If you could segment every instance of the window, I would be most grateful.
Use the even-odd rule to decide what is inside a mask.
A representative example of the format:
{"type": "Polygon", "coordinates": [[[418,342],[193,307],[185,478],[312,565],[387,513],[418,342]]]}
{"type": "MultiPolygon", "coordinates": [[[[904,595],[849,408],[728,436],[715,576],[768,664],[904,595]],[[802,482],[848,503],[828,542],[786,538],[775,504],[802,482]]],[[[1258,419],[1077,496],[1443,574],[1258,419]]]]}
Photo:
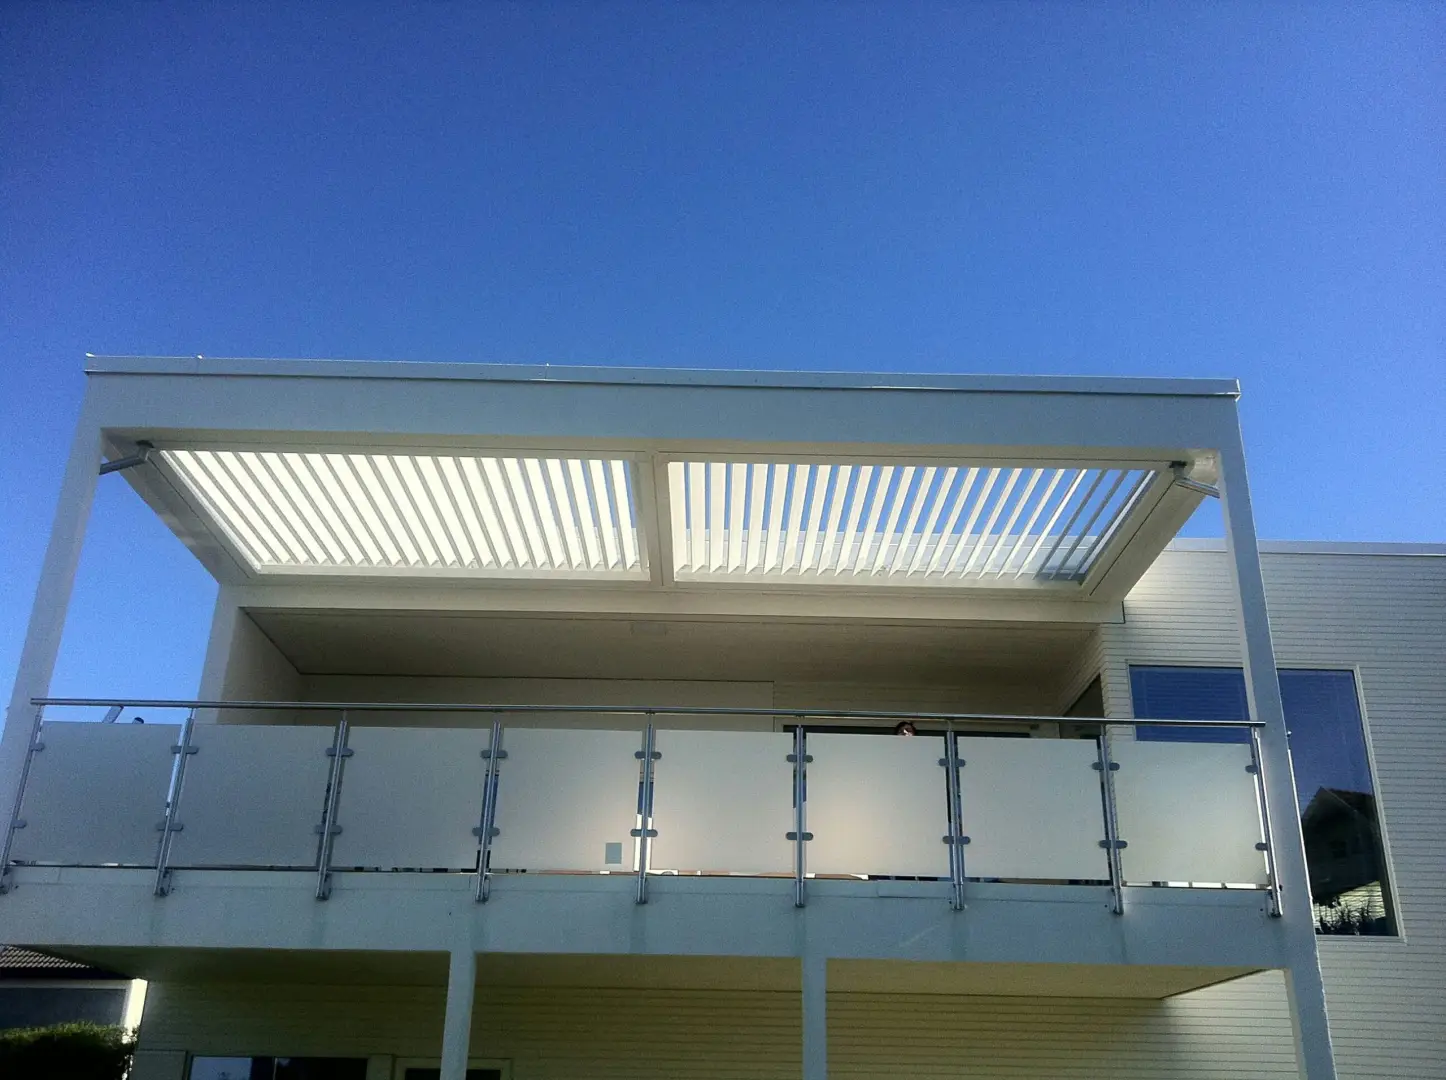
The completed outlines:
{"type": "Polygon", "coordinates": [[[193,1057],[188,1080],[366,1080],[367,1058],[275,1057],[193,1057]]]}
{"type": "MultiPolygon", "coordinates": [[[[1282,669],[1278,674],[1291,749],[1318,934],[1394,935],[1383,845],[1354,675],[1351,671],[1282,669]]],[[[1247,719],[1244,673],[1238,668],[1208,668],[1131,666],[1131,689],[1135,715],[1163,719],[1247,719]]],[[[1140,740],[1212,742],[1249,740],[1240,729],[1198,729],[1137,726],[1140,740]]]]}

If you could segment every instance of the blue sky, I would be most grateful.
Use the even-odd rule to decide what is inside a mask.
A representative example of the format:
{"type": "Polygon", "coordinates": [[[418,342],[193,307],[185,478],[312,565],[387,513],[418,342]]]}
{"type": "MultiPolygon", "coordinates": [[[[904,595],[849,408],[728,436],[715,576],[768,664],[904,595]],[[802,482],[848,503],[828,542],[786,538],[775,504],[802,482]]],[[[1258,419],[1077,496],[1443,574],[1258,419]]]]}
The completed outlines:
{"type": "MultiPolygon", "coordinates": [[[[0,13],[0,413],[11,444],[0,460],[0,682],[12,674],[81,390],[84,352],[705,366],[1239,377],[1260,532],[1267,537],[1442,541],[1442,445],[1446,405],[1446,7],[1423,4],[543,3],[519,4],[9,4],[0,13]]],[[[55,690],[185,694],[193,691],[209,615],[209,580],[114,476],[103,482],[55,690]]]]}

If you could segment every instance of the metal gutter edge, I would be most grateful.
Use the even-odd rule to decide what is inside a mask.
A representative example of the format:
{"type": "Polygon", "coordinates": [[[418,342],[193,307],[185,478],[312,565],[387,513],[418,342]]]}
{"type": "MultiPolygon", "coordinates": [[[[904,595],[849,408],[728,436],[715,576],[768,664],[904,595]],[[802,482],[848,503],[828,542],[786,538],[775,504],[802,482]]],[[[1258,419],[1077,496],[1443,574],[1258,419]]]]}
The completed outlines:
{"type": "Polygon", "coordinates": [[[995,393],[1092,394],[1238,398],[1239,382],[1227,379],[1187,379],[1132,377],[840,372],[809,372],[507,364],[187,357],[117,357],[86,354],[86,374],[137,375],[293,377],[472,381],[754,388],[898,390],[903,391],[957,391],[995,393]]]}
{"type": "MultiPolygon", "coordinates": [[[[1273,541],[1261,540],[1258,546],[1262,554],[1336,555],[1416,557],[1446,557],[1446,544],[1430,543],[1321,541],[1273,541]]],[[[1225,541],[1219,538],[1175,538],[1166,546],[1165,551],[1225,552],[1225,541]]]]}

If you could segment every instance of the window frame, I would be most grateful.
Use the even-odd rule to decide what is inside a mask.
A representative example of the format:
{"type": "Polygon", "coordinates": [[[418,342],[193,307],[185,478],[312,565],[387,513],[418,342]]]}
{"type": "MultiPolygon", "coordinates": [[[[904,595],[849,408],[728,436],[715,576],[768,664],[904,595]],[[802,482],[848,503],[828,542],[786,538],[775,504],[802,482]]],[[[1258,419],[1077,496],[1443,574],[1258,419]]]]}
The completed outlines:
{"type": "MultiPolygon", "coordinates": [[[[1317,940],[1342,941],[1357,939],[1405,944],[1408,939],[1400,902],[1394,856],[1377,765],[1375,747],[1366,699],[1363,674],[1360,663],[1324,662],[1283,662],[1276,660],[1277,681],[1281,671],[1306,672],[1344,672],[1351,673],[1366,756],[1366,764],[1376,808],[1376,824],[1380,835],[1383,878],[1381,884],[1392,934],[1351,935],[1316,934],[1317,940]]],[[[1131,672],[1134,667],[1213,669],[1245,670],[1243,662],[1167,659],[1138,659],[1126,657],[1124,663],[1124,696],[1130,712],[1129,721],[1118,721],[1132,727],[1150,720],[1137,721],[1131,672]]],[[[1297,830],[1302,809],[1292,774],[1292,793],[1297,805],[1297,830]]],[[[1105,680],[1109,664],[1102,664],[1100,675],[1105,680]]],[[[1108,709],[1109,696],[1107,691],[1104,698],[1108,709]]]]}
{"type": "MultiPolygon", "coordinates": [[[[441,1061],[439,1057],[394,1058],[391,1074],[392,1080],[404,1080],[408,1068],[441,1068],[441,1061]]],[[[501,1080],[512,1080],[511,1059],[468,1058],[466,1069],[488,1069],[500,1071],[501,1080]]]]}
{"type": "Polygon", "coordinates": [[[371,1055],[362,1053],[346,1054],[284,1053],[250,1052],[232,1053],[208,1051],[187,1051],[185,1060],[184,1073],[186,1080],[191,1080],[192,1071],[197,1060],[214,1059],[249,1059],[264,1058],[274,1060],[282,1058],[328,1058],[360,1061],[364,1063],[364,1070],[369,1067],[371,1055]]]}

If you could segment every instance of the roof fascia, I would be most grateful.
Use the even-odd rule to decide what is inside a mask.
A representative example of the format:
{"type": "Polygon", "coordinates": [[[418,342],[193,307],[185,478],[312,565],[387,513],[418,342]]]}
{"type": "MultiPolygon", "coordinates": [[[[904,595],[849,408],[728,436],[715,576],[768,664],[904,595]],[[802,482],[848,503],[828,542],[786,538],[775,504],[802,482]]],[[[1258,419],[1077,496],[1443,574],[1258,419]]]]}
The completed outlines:
{"type": "Polygon", "coordinates": [[[1210,379],[865,372],[817,372],[541,365],[185,357],[167,358],[87,356],[86,374],[135,375],[166,375],[196,377],[253,376],[284,378],[329,378],[434,381],[539,382],[608,385],[695,386],[815,389],[931,390],[998,393],[1115,394],[1159,396],[1240,396],[1237,380],[1210,379]]]}

